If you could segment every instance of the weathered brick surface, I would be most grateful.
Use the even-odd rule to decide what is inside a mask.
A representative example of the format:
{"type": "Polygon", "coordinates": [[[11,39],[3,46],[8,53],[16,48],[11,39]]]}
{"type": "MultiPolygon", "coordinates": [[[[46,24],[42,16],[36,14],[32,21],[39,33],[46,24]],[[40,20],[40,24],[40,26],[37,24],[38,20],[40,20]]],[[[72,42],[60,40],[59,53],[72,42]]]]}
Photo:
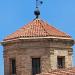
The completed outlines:
{"type": "Polygon", "coordinates": [[[65,58],[65,67],[67,68],[72,67],[72,53],[71,44],[68,48],[67,46],[68,45],[64,43],[66,42],[62,43],[61,41],[53,41],[45,39],[39,39],[41,40],[30,41],[32,40],[26,41],[25,40],[23,41],[24,40],[17,42],[13,43],[9,43],[4,46],[4,62],[5,66],[4,64],[5,72],[4,70],[5,74],[6,75],[11,75],[10,72],[10,64],[9,59],[11,58],[15,58],[16,60],[16,70],[17,74],[15,75],[32,75],[32,58],[41,58],[41,72],[45,72],[46,73],[51,69],[57,69],[57,56],[65,56],[66,60],[65,58]]]}

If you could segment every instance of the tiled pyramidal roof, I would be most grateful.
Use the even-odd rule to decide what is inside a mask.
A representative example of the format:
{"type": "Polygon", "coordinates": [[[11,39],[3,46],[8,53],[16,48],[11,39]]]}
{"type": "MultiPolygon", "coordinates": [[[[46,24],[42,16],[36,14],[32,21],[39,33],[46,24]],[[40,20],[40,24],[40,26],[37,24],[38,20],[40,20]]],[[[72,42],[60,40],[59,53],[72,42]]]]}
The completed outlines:
{"type": "Polygon", "coordinates": [[[23,26],[23,27],[19,29],[15,32],[5,38],[4,41],[9,40],[20,38],[24,38],[35,37],[61,37],[72,38],[70,36],[63,32],[62,32],[59,30],[50,25],[49,25],[45,22],[39,19],[36,19],[34,20],[28,24],[23,26]]]}

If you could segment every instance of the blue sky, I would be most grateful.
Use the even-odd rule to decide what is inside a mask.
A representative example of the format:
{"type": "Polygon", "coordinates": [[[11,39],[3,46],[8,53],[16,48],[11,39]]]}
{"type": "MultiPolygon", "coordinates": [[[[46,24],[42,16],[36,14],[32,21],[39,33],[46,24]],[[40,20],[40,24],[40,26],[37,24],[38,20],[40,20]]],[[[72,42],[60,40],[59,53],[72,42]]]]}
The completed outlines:
{"type": "MultiPolygon", "coordinates": [[[[0,0],[0,41],[2,41],[4,37],[10,34],[15,31],[19,28],[31,21],[35,18],[34,13],[33,14],[35,7],[35,0],[0,0]]],[[[44,3],[43,4],[40,8],[41,14],[40,18],[56,27],[62,31],[63,31],[69,34],[73,37],[74,40],[75,38],[75,0],[43,0],[44,3]]],[[[0,47],[0,75],[4,75],[3,60],[3,49],[1,45],[0,47]]],[[[75,64],[75,47],[72,48],[74,48],[73,59],[73,64],[75,64]]]]}

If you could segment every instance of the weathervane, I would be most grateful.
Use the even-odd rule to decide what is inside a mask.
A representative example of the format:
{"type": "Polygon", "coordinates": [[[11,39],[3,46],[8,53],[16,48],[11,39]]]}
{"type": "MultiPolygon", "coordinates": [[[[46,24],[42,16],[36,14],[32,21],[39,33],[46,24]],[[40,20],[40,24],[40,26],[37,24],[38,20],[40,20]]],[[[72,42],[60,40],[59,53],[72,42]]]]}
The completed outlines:
{"type": "Polygon", "coordinates": [[[36,16],[36,18],[38,18],[40,14],[39,7],[42,3],[43,5],[43,1],[39,0],[36,0],[36,11],[35,9],[34,13],[36,16]]]}

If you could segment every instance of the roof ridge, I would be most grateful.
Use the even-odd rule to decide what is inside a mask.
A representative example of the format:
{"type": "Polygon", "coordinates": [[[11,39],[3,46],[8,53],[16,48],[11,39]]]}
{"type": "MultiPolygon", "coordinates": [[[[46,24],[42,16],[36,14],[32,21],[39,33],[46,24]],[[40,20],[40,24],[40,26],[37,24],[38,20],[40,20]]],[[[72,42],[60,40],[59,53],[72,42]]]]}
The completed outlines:
{"type": "Polygon", "coordinates": [[[43,28],[44,28],[43,30],[48,34],[49,34],[46,30],[44,27],[45,24],[44,23],[42,20],[39,20],[43,22],[40,22],[40,23],[42,27],[43,28]]]}

